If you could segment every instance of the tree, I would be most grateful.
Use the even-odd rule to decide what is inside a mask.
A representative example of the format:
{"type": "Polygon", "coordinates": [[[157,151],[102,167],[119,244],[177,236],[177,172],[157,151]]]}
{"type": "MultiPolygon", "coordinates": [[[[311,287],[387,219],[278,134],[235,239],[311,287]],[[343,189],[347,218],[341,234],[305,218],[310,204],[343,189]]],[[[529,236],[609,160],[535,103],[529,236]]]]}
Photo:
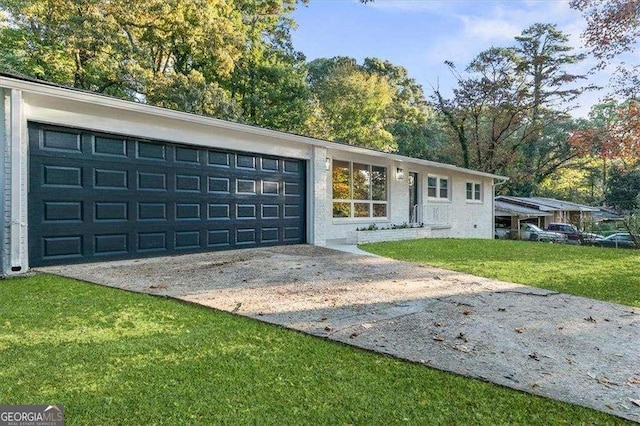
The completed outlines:
{"type": "Polygon", "coordinates": [[[584,157],[577,157],[566,164],[560,169],[546,177],[540,184],[536,185],[534,192],[534,196],[546,197],[560,199],[588,205],[601,205],[604,201],[604,189],[601,162],[595,158],[586,156],[584,157]]]}
{"type": "Polygon", "coordinates": [[[296,0],[270,0],[266,1],[246,0],[237,0],[247,31],[247,39],[230,79],[221,82],[229,91],[233,99],[241,106],[246,121],[259,126],[304,134],[311,112],[311,93],[306,81],[307,72],[306,59],[302,53],[295,51],[291,41],[290,31],[296,26],[290,14],[296,7],[296,0]]]}
{"type": "Polygon", "coordinates": [[[149,0],[141,3],[118,0],[55,1],[47,0],[5,0],[0,7],[4,18],[0,23],[0,65],[2,69],[66,85],[157,105],[247,122],[276,129],[303,132],[310,113],[310,92],[305,82],[306,68],[304,56],[292,49],[289,31],[296,23],[289,17],[298,0],[149,0]]]}
{"type": "Polygon", "coordinates": [[[459,161],[461,165],[492,173],[502,173],[513,177],[509,184],[512,192],[528,196],[536,185],[576,155],[572,145],[567,143],[563,130],[573,126],[567,114],[569,102],[586,89],[573,86],[585,76],[569,74],[565,68],[584,59],[583,55],[573,55],[568,44],[568,38],[552,24],[536,24],[521,32],[514,47],[492,48],[479,54],[466,69],[467,77],[460,74],[452,62],[446,62],[459,82],[452,99],[445,99],[437,87],[433,90],[436,108],[443,114],[458,145],[459,161]]]}
{"type": "Polygon", "coordinates": [[[640,0],[572,0],[569,5],[575,9],[581,11],[587,22],[587,27],[583,34],[586,46],[591,49],[593,55],[600,61],[599,66],[604,67],[608,60],[622,53],[633,51],[636,47],[636,43],[640,36],[640,0]]]}
{"type": "MultiPolygon", "coordinates": [[[[570,6],[575,9],[581,11],[588,24],[582,35],[586,45],[598,62],[596,68],[603,69],[608,65],[612,59],[626,53],[633,53],[637,48],[640,37],[640,0],[571,0],[570,6]]],[[[619,63],[617,67],[616,74],[612,82],[616,93],[623,96],[628,100],[637,100],[640,95],[640,67],[635,59],[632,64],[619,63]]]]}
{"type": "Polygon", "coordinates": [[[314,129],[313,136],[388,152],[398,149],[392,135],[385,129],[388,118],[388,108],[393,99],[393,90],[387,79],[376,74],[369,73],[359,68],[355,62],[347,58],[335,58],[331,60],[323,59],[312,61],[309,65],[309,80],[311,88],[318,101],[321,118],[326,124],[325,129],[314,129]]]}
{"type": "Polygon", "coordinates": [[[3,49],[3,57],[0,62],[3,68],[39,78],[83,89],[134,99],[144,98],[148,84],[158,77],[169,78],[175,74],[187,75],[194,69],[209,77],[210,72],[222,77],[228,77],[240,53],[244,37],[242,22],[230,1],[180,0],[151,0],[144,2],[130,2],[122,0],[53,1],[45,0],[8,0],[3,2],[2,9],[6,13],[4,27],[0,33],[0,45],[3,49]]]}
{"type": "Polygon", "coordinates": [[[633,211],[640,208],[640,204],[638,204],[640,197],[640,170],[636,170],[626,173],[614,167],[611,173],[609,180],[609,189],[605,197],[607,204],[614,207],[620,211],[633,211]]]}
{"type": "Polygon", "coordinates": [[[569,141],[578,151],[579,155],[592,157],[600,160],[604,186],[603,191],[607,193],[607,188],[609,168],[615,165],[626,169],[635,167],[640,156],[640,113],[635,102],[629,102],[622,104],[613,100],[594,105],[590,111],[589,118],[581,127],[570,134],[569,141]]]}

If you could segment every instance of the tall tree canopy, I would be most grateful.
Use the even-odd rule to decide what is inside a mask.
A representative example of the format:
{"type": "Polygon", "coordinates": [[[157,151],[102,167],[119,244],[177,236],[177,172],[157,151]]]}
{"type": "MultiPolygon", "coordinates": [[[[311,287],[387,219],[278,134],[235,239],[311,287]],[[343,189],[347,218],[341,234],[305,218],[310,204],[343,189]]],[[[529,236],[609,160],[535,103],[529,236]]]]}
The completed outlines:
{"type": "Polygon", "coordinates": [[[452,62],[446,62],[458,80],[452,99],[446,99],[437,87],[434,91],[435,105],[445,118],[458,146],[459,162],[464,166],[492,173],[501,173],[511,176],[510,191],[528,196],[535,185],[577,154],[566,138],[566,130],[571,128],[572,122],[568,114],[570,102],[586,89],[577,83],[585,76],[568,73],[568,67],[583,60],[584,55],[574,54],[568,44],[568,37],[551,24],[535,24],[522,32],[512,47],[490,49],[479,54],[466,69],[466,76],[459,73],[452,62]]]}
{"type": "Polygon", "coordinates": [[[291,45],[289,32],[294,24],[289,16],[297,0],[149,0],[141,3],[122,0],[89,0],[81,2],[69,0],[7,0],[2,2],[3,20],[0,25],[0,65],[3,69],[79,88],[193,112],[246,121],[270,127],[295,130],[307,119],[306,104],[310,96],[305,84],[305,57],[294,51],[291,45]]]}
{"type": "Polygon", "coordinates": [[[311,131],[315,136],[385,151],[400,151],[406,154],[430,155],[429,149],[424,149],[429,143],[428,137],[431,132],[426,126],[434,114],[425,99],[422,87],[410,76],[405,68],[377,58],[366,58],[362,64],[349,57],[318,58],[309,64],[308,83],[317,101],[316,122],[311,131]]]}
{"type": "Polygon", "coordinates": [[[324,124],[316,128],[314,136],[360,146],[386,151],[395,151],[397,147],[392,135],[385,128],[389,118],[389,108],[393,99],[393,88],[387,79],[382,76],[365,71],[350,58],[334,58],[332,59],[316,59],[309,64],[309,80],[311,88],[318,101],[319,109],[319,122],[324,124]]]}
{"type": "Polygon", "coordinates": [[[624,52],[634,51],[637,42],[640,38],[640,0],[570,0],[571,7],[582,12],[587,22],[587,27],[583,34],[586,46],[590,48],[593,54],[600,62],[601,67],[606,65],[606,61],[624,52]]]}

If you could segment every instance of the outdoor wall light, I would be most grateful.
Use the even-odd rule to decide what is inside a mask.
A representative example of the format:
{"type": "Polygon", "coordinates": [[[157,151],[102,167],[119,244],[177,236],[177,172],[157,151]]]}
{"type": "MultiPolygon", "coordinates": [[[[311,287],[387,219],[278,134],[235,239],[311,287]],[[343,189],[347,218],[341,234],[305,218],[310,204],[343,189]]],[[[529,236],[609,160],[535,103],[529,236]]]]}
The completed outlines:
{"type": "Polygon", "coordinates": [[[331,169],[331,159],[327,157],[325,160],[325,167],[326,171],[330,171],[331,169]]]}
{"type": "Polygon", "coordinates": [[[404,169],[402,168],[397,168],[396,172],[396,176],[397,180],[403,180],[404,178],[404,169]]]}

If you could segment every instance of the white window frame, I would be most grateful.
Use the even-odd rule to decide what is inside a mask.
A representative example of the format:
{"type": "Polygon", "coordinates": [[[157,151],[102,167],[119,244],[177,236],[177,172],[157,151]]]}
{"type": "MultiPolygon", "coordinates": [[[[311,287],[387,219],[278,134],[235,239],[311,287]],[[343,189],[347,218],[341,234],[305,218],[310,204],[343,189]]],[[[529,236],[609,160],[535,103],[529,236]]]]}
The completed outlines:
{"type": "MultiPolygon", "coordinates": [[[[385,221],[389,219],[390,177],[390,170],[388,166],[370,163],[362,161],[342,160],[333,159],[331,167],[331,176],[333,176],[333,162],[338,161],[349,164],[349,192],[350,198],[344,199],[340,199],[332,198],[332,217],[334,221],[365,221],[369,222],[373,220],[385,221]],[[373,167],[381,168],[385,170],[385,190],[386,200],[373,200],[372,182],[369,182],[369,199],[365,200],[353,199],[353,190],[354,164],[358,164],[368,166],[370,173],[373,167]],[[350,204],[350,216],[346,217],[337,216],[333,216],[333,204],[340,203],[350,204]],[[356,204],[369,204],[369,216],[355,216],[356,204]],[[374,205],[385,205],[386,216],[374,216],[374,205]]],[[[332,178],[330,189],[333,194],[333,180],[332,178]]]]}
{"type": "Polygon", "coordinates": [[[425,186],[427,189],[427,197],[429,200],[446,201],[450,201],[452,194],[452,182],[451,177],[442,175],[429,174],[426,179],[427,181],[425,186]],[[436,179],[436,185],[434,186],[429,185],[431,179],[436,179]],[[435,188],[435,197],[429,193],[431,188],[435,188]],[[446,189],[447,192],[446,197],[442,197],[442,193],[443,189],[446,189]],[[442,182],[447,181],[446,188],[443,187],[442,182]]]}
{"type": "Polygon", "coordinates": [[[482,203],[483,201],[482,191],[483,187],[482,183],[478,181],[467,181],[465,185],[465,194],[467,202],[472,203],[482,203]]]}

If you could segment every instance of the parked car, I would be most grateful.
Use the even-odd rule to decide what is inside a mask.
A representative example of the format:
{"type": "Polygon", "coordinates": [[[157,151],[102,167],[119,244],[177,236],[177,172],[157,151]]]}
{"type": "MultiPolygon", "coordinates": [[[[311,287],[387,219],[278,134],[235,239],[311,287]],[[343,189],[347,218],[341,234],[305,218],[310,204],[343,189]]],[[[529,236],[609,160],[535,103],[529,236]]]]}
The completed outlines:
{"type": "Polygon", "coordinates": [[[594,246],[604,247],[625,248],[636,248],[635,243],[632,237],[629,233],[623,232],[619,232],[603,238],[593,241],[594,246]]]}
{"type": "Polygon", "coordinates": [[[567,237],[563,234],[558,232],[546,231],[533,224],[522,224],[520,231],[520,238],[524,240],[536,241],[549,242],[564,243],[567,241],[567,237]]]}
{"type": "Polygon", "coordinates": [[[496,227],[495,230],[494,238],[497,239],[509,239],[510,235],[510,229],[505,227],[496,227]]]}
{"type": "Polygon", "coordinates": [[[564,234],[567,238],[567,243],[572,244],[582,244],[582,234],[580,230],[574,225],[565,223],[550,223],[547,227],[547,231],[557,232],[564,234]]]}
{"type": "Polygon", "coordinates": [[[604,237],[604,236],[600,234],[587,232],[582,232],[581,235],[582,244],[591,245],[597,240],[605,238],[604,237]]]}

